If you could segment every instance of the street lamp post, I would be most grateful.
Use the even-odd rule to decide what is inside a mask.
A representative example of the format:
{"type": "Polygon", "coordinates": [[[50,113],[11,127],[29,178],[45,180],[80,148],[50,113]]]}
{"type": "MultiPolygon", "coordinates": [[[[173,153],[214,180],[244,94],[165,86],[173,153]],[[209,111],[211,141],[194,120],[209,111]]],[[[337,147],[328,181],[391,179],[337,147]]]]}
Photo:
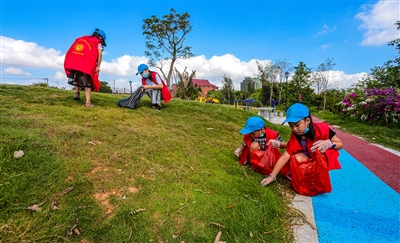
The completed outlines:
{"type": "Polygon", "coordinates": [[[132,95],[132,81],[129,81],[130,85],[130,92],[132,95]]]}
{"type": "Polygon", "coordinates": [[[287,72],[289,71],[285,72],[286,84],[286,98],[285,111],[287,110],[288,106],[288,82],[289,72],[287,72]]]}

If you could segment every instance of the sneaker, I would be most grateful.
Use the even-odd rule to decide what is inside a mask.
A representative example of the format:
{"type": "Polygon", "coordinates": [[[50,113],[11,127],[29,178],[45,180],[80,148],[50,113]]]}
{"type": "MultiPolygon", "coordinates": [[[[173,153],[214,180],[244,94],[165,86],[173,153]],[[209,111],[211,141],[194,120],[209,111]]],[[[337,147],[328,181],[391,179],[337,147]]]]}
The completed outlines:
{"type": "Polygon", "coordinates": [[[73,98],[73,99],[78,100],[80,99],[80,92],[76,92],[73,98]]]}
{"type": "Polygon", "coordinates": [[[161,105],[156,104],[155,108],[159,111],[161,111],[162,108],[161,105]]]}

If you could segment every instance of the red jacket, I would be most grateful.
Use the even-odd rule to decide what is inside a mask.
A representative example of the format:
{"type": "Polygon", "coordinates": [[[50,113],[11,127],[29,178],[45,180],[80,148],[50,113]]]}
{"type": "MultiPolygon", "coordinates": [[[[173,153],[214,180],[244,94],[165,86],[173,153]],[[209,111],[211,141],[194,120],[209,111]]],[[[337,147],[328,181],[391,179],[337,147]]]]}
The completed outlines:
{"type": "MultiPolygon", "coordinates": [[[[161,94],[164,101],[167,104],[171,98],[171,96],[170,92],[168,88],[165,84],[163,80],[161,79],[163,87],[161,90],[161,94]]],[[[159,74],[156,72],[151,72],[152,74],[152,81],[156,84],[158,85],[156,76],[159,74]]],[[[146,79],[144,78],[142,78],[142,85],[146,85],[146,79]]]]}
{"type": "MultiPolygon", "coordinates": [[[[324,123],[314,123],[315,136],[314,140],[308,139],[306,145],[308,152],[311,157],[315,157],[315,151],[313,154],[310,150],[310,149],[315,141],[324,140],[330,139],[329,138],[329,128],[328,124],[324,123]]],[[[341,166],[338,159],[339,155],[339,151],[332,149],[328,149],[325,153],[327,160],[328,166],[328,170],[340,169],[342,167],[341,166]]],[[[303,150],[296,137],[293,133],[292,133],[289,141],[287,145],[286,152],[288,152],[291,156],[298,153],[303,152],[303,150]]]]}
{"type": "Polygon", "coordinates": [[[94,90],[97,91],[100,87],[100,83],[95,73],[97,64],[98,54],[98,45],[100,41],[97,37],[93,36],[84,36],[76,39],[67,52],[65,56],[64,67],[67,76],[68,78],[72,70],[76,70],[90,75],[92,78],[93,84],[95,88],[94,90]]]}

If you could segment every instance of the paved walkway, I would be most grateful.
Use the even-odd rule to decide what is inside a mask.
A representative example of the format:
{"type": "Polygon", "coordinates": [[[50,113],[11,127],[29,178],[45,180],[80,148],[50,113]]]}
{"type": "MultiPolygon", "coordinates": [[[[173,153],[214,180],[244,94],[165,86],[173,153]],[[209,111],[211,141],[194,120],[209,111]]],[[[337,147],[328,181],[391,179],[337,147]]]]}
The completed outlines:
{"type": "MultiPolygon", "coordinates": [[[[332,125],[331,129],[335,131],[344,144],[344,149],[340,150],[340,161],[342,169],[330,172],[333,192],[313,197],[296,196],[293,202],[294,206],[306,214],[309,222],[315,223],[316,231],[307,225],[294,229],[297,243],[332,242],[400,242],[400,185],[399,181],[400,175],[400,153],[392,150],[387,150],[344,132],[332,125]]],[[[281,124],[285,118],[274,117],[271,122],[281,124]]],[[[322,122],[318,118],[313,118],[313,122],[322,122]]]]}

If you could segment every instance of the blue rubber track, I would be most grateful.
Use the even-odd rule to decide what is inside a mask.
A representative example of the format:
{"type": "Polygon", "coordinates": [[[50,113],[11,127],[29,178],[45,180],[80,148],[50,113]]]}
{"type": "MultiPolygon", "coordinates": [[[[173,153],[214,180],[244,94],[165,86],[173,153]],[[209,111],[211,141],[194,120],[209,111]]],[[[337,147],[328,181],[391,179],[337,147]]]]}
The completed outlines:
{"type": "Polygon", "coordinates": [[[312,198],[313,207],[319,242],[322,243],[366,242],[370,243],[393,242],[400,242],[400,198],[399,194],[387,185],[347,152],[343,148],[340,152],[339,160],[343,168],[339,170],[330,171],[332,187],[332,192],[316,196],[312,198]]]}

